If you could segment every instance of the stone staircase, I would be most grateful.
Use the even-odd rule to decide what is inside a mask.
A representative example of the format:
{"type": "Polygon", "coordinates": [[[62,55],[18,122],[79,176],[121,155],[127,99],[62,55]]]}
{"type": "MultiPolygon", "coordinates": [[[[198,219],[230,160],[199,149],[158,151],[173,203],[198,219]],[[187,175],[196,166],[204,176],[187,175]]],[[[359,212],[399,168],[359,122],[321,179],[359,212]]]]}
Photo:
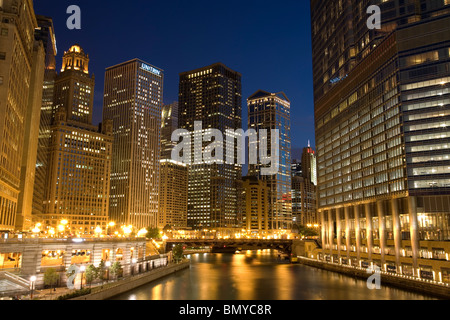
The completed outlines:
{"type": "Polygon", "coordinates": [[[30,290],[30,286],[29,282],[19,276],[12,274],[8,272],[0,272],[0,296],[10,296],[28,294],[30,290]]]}

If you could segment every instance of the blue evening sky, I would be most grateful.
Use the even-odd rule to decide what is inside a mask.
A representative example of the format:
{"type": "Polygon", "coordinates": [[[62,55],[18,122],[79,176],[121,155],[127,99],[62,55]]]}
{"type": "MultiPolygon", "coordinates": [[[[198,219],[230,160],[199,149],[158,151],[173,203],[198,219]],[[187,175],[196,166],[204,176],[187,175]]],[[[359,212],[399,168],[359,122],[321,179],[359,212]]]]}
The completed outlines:
{"type": "Polygon", "coordinates": [[[243,75],[243,127],[247,127],[247,114],[246,99],[259,89],[273,92],[284,91],[291,101],[292,113],[292,143],[294,155],[298,157],[298,150],[306,146],[309,139],[314,146],[314,115],[309,0],[256,1],[252,0],[229,0],[225,1],[203,0],[155,0],[104,1],[82,0],[34,0],[35,13],[52,17],[54,21],[58,47],[57,68],[60,69],[62,53],[77,42],[90,56],[90,72],[95,74],[96,80],[94,111],[94,124],[100,123],[102,115],[104,71],[108,67],[135,58],[139,58],[163,69],[165,73],[164,102],[169,103],[177,100],[179,73],[205,66],[217,62],[222,62],[243,75]],[[82,13],[82,30],[69,30],[66,26],[68,5],[79,5],[82,13]]]}

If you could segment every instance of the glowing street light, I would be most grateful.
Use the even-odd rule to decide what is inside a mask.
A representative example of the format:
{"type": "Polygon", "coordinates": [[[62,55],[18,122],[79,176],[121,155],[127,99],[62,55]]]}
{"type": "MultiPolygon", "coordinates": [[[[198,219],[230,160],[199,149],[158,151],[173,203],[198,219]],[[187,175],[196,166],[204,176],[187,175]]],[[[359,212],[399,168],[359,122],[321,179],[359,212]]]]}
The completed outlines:
{"type": "Polygon", "coordinates": [[[30,279],[30,297],[31,301],[33,299],[33,295],[35,288],[35,283],[37,279],[36,276],[31,276],[30,279]]]}
{"type": "Polygon", "coordinates": [[[95,232],[97,235],[98,236],[103,232],[102,228],[99,226],[97,226],[95,230],[95,232]]]}

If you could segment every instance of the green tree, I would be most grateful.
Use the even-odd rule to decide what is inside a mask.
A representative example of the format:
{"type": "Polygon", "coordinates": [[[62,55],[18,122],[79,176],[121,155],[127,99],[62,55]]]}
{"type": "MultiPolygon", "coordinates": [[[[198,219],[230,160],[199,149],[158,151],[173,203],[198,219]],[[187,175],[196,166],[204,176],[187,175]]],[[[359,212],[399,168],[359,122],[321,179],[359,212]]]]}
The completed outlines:
{"type": "Polygon", "coordinates": [[[102,286],[105,279],[106,264],[105,263],[102,259],[97,269],[97,275],[99,280],[101,280],[102,284],[102,286]]]}
{"type": "Polygon", "coordinates": [[[172,250],[174,261],[178,263],[178,262],[182,260],[184,256],[183,257],[184,250],[182,245],[177,245],[173,248],[173,252],[172,250]]]}
{"type": "Polygon", "coordinates": [[[159,229],[158,228],[154,228],[148,227],[146,237],[149,239],[161,239],[161,234],[159,229]]]}
{"type": "Polygon", "coordinates": [[[51,291],[55,288],[54,287],[58,282],[60,276],[59,275],[54,268],[50,268],[46,270],[44,274],[44,285],[49,286],[51,291]]]}
{"type": "Polygon", "coordinates": [[[120,262],[116,262],[112,264],[110,268],[111,275],[117,279],[122,269],[120,262]]]}
{"type": "Polygon", "coordinates": [[[312,229],[314,228],[309,228],[305,226],[299,225],[297,225],[293,227],[293,230],[297,231],[298,234],[302,237],[308,238],[309,237],[316,237],[319,235],[317,231],[318,230],[312,229]]]}
{"type": "Polygon", "coordinates": [[[98,277],[98,268],[97,268],[93,265],[91,265],[87,267],[85,271],[85,275],[86,283],[90,285],[90,287],[92,286],[92,282],[98,277]]]}

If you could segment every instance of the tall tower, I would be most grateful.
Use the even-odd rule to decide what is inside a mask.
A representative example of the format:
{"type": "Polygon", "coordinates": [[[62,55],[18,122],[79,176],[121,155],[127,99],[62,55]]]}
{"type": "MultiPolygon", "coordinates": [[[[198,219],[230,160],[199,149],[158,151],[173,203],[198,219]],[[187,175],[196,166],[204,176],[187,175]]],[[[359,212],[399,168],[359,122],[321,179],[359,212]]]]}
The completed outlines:
{"type": "Polygon", "coordinates": [[[311,147],[309,144],[308,147],[303,149],[301,164],[302,168],[302,174],[304,178],[310,181],[315,185],[317,185],[317,173],[316,156],[315,151],[311,147]]]}
{"type": "MultiPolygon", "coordinates": [[[[441,282],[447,271],[443,264],[450,251],[448,246],[437,247],[437,243],[450,240],[450,200],[449,117],[450,55],[450,4],[445,1],[396,0],[377,2],[381,10],[381,30],[370,30],[367,26],[367,7],[375,1],[347,1],[352,13],[353,46],[355,63],[345,77],[326,85],[330,89],[315,96],[315,111],[318,175],[318,205],[322,223],[323,259],[366,267],[373,263],[385,271],[441,282]],[[444,260],[434,265],[431,259],[444,260]]],[[[321,14],[321,9],[336,6],[336,1],[312,0],[313,43],[332,48],[339,40],[338,33],[325,38],[335,26],[332,20],[321,14]]],[[[314,51],[314,80],[316,93],[332,73],[323,69],[317,57],[321,52],[314,51]]],[[[319,59],[332,63],[334,58],[325,56],[319,59]]]]}
{"type": "MultiPolygon", "coordinates": [[[[292,225],[291,175],[291,143],[290,132],[291,128],[290,119],[290,101],[284,93],[271,93],[260,90],[248,98],[248,129],[254,129],[260,137],[260,130],[266,129],[270,133],[272,128],[279,130],[279,156],[279,169],[277,174],[273,175],[261,175],[261,168],[265,166],[261,164],[249,166],[249,175],[258,177],[266,181],[270,189],[269,204],[269,210],[270,228],[275,232],[285,230],[290,232],[292,225]]],[[[268,153],[272,148],[270,138],[267,139],[268,153]]]]}
{"type": "Polygon", "coordinates": [[[41,16],[37,16],[38,27],[35,35],[36,39],[43,42],[45,51],[44,88],[43,86],[38,142],[35,178],[32,211],[33,215],[41,215],[44,211],[44,201],[45,197],[44,193],[46,189],[48,169],[49,147],[51,139],[51,133],[52,115],[54,95],[54,87],[56,76],[56,56],[57,52],[55,35],[52,18],[41,16]]]}
{"type": "MultiPolygon", "coordinates": [[[[89,70],[83,67],[75,69],[72,64],[67,63],[70,58],[82,53],[81,57],[87,58],[81,46],[75,45],[64,55],[62,72],[57,76],[54,93],[55,111],[50,128],[50,140],[48,146],[48,164],[44,195],[45,197],[43,214],[39,214],[47,230],[42,230],[49,232],[63,225],[66,232],[72,235],[87,236],[96,234],[97,226],[106,231],[108,219],[110,184],[109,180],[111,168],[112,140],[112,124],[107,120],[100,126],[95,126],[90,122],[92,117],[94,88],[93,76],[89,76],[89,70]]],[[[46,133],[45,128],[42,140],[46,140],[46,133]]],[[[88,66],[80,63],[74,65],[88,66]]],[[[50,74],[48,82],[52,83],[50,74]]],[[[45,101],[44,106],[51,105],[45,101]]]]}
{"type": "Polygon", "coordinates": [[[168,105],[164,105],[162,112],[161,131],[161,159],[171,159],[173,147],[176,145],[176,142],[172,142],[171,138],[173,133],[178,127],[178,122],[179,122],[178,118],[179,110],[178,101],[168,105]]]}
{"type": "MultiPolygon", "coordinates": [[[[180,74],[179,101],[180,128],[194,133],[194,125],[196,121],[202,121],[202,131],[195,132],[193,136],[202,137],[209,129],[217,129],[225,135],[227,129],[233,130],[240,129],[242,125],[241,112],[242,114],[241,74],[230,69],[221,63],[217,63],[213,65],[180,74]]],[[[225,163],[219,164],[194,164],[189,167],[188,226],[201,229],[206,228],[222,229],[239,227],[238,215],[238,182],[241,178],[242,168],[236,161],[234,165],[225,163]]],[[[203,143],[202,150],[206,148],[210,143],[203,143]]]]}
{"type": "Polygon", "coordinates": [[[0,1],[0,19],[1,23],[0,50],[0,113],[3,119],[0,123],[0,142],[2,151],[0,155],[0,231],[11,231],[15,229],[17,208],[20,188],[21,169],[27,112],[33,66],[34,40],[34,31],[37,26],[32,0],[24,0],[16,1],[10,0],[0,1]]]}
{"type": "Polygon", "coordinates": [[[64,52],[61,72],[56,79],[54,89],[54,100],[53,113],[55,114],[59,108],[65,108],[68,120],[78,121],[79,123],[92,124],[92,108],[94,96],[95,79],[95,75],[89,75],[89,57],[79,45],[73,45],[68,51],[64,52]]]}
{"type": "Polygon", "coordinates": [[[156,228],[157,224],[159,183],[160,175],[160,139],[163,92],[163,71],[139,59],[135,59],[106,69],[103,113],[104,119],[111,119],[113,123],[114,140],[113,149],[113,160],[111,178],[111,190],[110,213],[111,219],[120,224],[132,225],[139,229],[151,226],[156,228]]]}

